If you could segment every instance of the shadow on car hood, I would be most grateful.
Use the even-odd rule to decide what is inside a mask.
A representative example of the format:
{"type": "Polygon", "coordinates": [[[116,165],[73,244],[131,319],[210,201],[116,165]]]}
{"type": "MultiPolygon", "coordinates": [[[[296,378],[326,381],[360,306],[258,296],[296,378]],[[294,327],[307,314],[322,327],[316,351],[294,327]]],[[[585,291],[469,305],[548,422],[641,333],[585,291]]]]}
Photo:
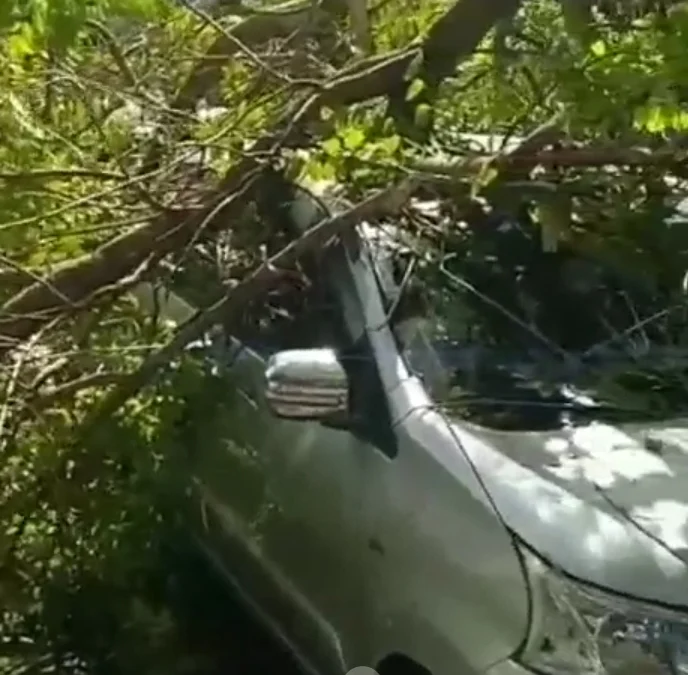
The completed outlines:
{"type": "Polygon", "coordinates": [[[552,562],[576,578],[625,594],[674,606],[688,607],[688,418],[664,423],[611,425],[597,422],[569,429],[528,432],[508,432],[491,430],[464,422],[450,424],[452,434],[468,455],[494,505],[508,526],[520,537],[552,562]]]}

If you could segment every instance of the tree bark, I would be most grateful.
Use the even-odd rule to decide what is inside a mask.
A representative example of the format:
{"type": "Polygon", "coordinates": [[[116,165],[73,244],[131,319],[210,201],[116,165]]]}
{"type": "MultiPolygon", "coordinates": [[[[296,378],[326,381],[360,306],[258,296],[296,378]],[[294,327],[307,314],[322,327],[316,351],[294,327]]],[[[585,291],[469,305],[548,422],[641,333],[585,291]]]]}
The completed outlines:
{"type": "Polygon", "coordinates": [[[255,15],[247,18],[228,31],[237,41],[231,40],[221,34],[208,49],[204,57],[200,59],[178,93],[171,107],[175,109],[189,110],[219,82],[223,68],[240,49],[239,44],[242,43],[252,47],[264,44],[270,40],[289,37],[293,32],[307,25],[309,21],[317,16],[317,12],[310,1],[280,5],[275,10],[255,15]]]}
{"type": "Polygon", "coordinates": [[[396,121],[399,132],[421,142],[426,141],[432,129],[432,115],[424,128],[420,128],[415,119],[417,106],[430,103],[435,97],[442,81],[454,73],[459,62],[471,55],[490,30],[500,21],[509,19],[514,16],[520,7],[523,0],[458,0],[455,5],[434,24],[421,48],[418,60],[405,76],[391,88],[389,112],[396,121]],[[407,99],[408,86],[416,79],[423,81],[424,89],[412,100],[407,99]]]}

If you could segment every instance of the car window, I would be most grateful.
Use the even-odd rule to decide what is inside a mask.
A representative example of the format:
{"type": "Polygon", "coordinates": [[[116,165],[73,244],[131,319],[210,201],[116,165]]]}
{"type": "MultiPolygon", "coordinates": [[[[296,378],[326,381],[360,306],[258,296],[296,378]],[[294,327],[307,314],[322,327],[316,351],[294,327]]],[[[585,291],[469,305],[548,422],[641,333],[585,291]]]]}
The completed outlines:
{"type": "Polygon", "coordinates": [[[555,429],[598,421],[606,422],[664,420],[683,415],[688,409],[688,349],[684,346],[688,328],[688,312],[677,271],[623,266],[610,256],[606,257],[561,243],[556,251],[543,250],[538,231],[528,219],[516,220],[508,215],[490,214],[481,227],[454,227],[452,238],[439,247],[422,239],[413,243],[413,267],[407,276],[404,255],[397,255],[393,277],[398,286],[391,298],[422,288],[422,302],[400,303],[409,306],[394,329],[410,369],[423,377],[433,398],[450,415],[496,429],[509,430],[555,429]]]}
{"type": "Polygon", "coordinates": [[[337,287],[338,276],[335,271],[340,272],[341,247],[335,244],[303,261],[297,269],[285,270],[278,283],[265,294],[255,299],[246,309],[238,327],[231,330],[234,336],[264,357],[281,350],[324,347],[341,348],[350,342],[346,327],[341,299],[337,287]]]}

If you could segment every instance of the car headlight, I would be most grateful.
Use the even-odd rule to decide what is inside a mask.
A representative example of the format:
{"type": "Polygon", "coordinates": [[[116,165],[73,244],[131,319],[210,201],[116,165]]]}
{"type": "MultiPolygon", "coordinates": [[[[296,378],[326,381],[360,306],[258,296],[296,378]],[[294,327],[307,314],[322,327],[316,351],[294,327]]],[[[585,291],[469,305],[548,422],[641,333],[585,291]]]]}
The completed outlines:
{"type": "Polygon", "coordinates": [[[533,600],[530,632],[518,660],[531,670],[547,674],[596,675],[688,675],[688,615],[651,604],[631,600],[575,582],[557,572],[536,556],[524,549],[523,554],[529,578],[533,600]]]}

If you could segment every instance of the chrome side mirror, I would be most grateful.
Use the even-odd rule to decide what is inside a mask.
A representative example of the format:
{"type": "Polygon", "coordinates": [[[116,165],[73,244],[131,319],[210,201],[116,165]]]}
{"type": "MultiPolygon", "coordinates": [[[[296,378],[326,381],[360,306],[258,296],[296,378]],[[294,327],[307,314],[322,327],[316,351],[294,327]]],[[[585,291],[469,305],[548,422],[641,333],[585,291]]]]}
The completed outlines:
{"type": "Polygon", "coordinates": [[[276,353],[268,361],[265,374],[265,394],[268,405],[277,417],[299,420],[320,420],[347,413],[349,389],[347,376],[333,349],[306,349],[302,350],[289,350],[276,353]]]}

